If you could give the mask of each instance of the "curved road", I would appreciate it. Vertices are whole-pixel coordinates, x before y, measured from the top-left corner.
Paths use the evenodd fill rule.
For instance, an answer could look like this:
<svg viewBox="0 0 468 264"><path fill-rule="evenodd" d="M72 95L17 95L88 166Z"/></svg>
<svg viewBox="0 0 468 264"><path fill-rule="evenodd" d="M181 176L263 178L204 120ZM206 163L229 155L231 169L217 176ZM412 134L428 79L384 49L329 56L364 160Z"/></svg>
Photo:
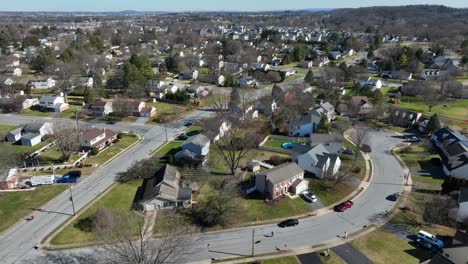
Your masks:
<svg viewBox="0 0 468 264"><path fill-rule="evenodd" d="M274 225L268 225L244 228L203 234L193 238L193 244L192 253L187 257L186 262L194 262L213 259L230 258L244 256L250 256L252 252L252 228L255 233L254 241L258 242L255 246L255 254L273 253L280 249L291 249L320 244L335 240L346 232L350 234L361 229L366 225L376 222L386 211L391 209L394 203L386 200L387 196L395 192L401 192L403 188L403 172L398 162L392 155L390 150L403 141L393 132L375 131L370 133L368 142L373 150L370 156L373 162L374 174L372 181L366 191L354 200L354 207L342 213L331 212L323 215L302 220L298 226L282 229ZM58 258L63 259L75 259L92 257L96 252L90 248L49 253L33 252L26 259L33 258L37 260L42 258L47 261ZM275 237L268 237L273 230Z"/></svg>

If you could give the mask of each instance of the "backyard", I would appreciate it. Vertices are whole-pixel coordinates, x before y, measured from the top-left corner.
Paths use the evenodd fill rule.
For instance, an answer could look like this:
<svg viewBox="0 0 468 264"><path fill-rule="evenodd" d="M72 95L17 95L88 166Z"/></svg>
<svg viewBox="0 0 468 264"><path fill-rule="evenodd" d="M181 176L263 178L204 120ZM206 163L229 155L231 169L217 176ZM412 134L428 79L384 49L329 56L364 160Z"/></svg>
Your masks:
<svg viewBox="0 0 468 264"><path fill-rule="evenodd" d="M78 216L71 224L65 227L57 236L52 239L51 243L54 245L63 245L77 243L96 241L96 237L91 228L92 217L99 207L104 207L116 212L126 212L131 213L131 207L138 188L143 183L139 180L115 185L111 190Z"/></svg>
<svg viewBox="0 0 468 264"><path fill-rule="evenodd" d="M31 191L16 192L0 193L0 215L1 219L0 224L0 233L19 220L26 217L32 213L31 208L39 208L57 195L65 190L68 187L64 185L55 185L53 186L48 186L36 187L35 190Z"/></svg>

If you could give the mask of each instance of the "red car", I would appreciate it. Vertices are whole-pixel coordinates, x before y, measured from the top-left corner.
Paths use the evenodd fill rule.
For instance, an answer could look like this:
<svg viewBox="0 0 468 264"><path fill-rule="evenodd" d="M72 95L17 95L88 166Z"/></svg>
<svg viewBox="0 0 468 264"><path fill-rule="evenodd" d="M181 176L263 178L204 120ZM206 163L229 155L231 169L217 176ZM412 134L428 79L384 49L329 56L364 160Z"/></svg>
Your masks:
<svg viewBox="0 0 468 264"><path fill-rule="evenodd" d="M343 212L348 209L352 207L353 206L353 202L349 200L347 201L346 201L340 204L335 206L335 211L342 212Z"/></svg>

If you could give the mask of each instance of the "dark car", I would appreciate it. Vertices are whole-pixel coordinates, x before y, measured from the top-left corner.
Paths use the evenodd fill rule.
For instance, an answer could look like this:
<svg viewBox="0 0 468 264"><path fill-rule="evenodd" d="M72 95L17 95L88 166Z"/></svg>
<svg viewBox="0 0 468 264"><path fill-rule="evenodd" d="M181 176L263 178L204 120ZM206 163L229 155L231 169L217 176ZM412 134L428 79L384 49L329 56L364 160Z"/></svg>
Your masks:
<svg viewBox="0 0 468 264"><path fill-rule="evenodd" d="M109 121L105 123L108 124L112 125L116 123L115 121Z"/></svg>
<svg viewBox="0 0 468 264"><path fill-rule="evenodd" d="M339 212L343 212L348 209L352 207L354 203L352 201L348 200L349 201L346 201L340 204L335 206L335 211Z"/></svg>
<svg viewBox="0 0 468 264"><path fill-rule="evenodd" d="M298 219L288 219L286 220L285 220L279 223L278 226L282 228L294 226L298 225L299 223Z"/></svg>
<svg viewBox="0 0 468 264"><path fill-rule="evenodd" d="M187 140L188 136L187 138L187 135L183 134L180 135L176 138L179 140L183 140L181 141Z"/></svg>
<svg viewBox="0 0 468 264"><path fill-rule="evenodd" d="M372 150L370 146L366 144L362 144L361 146L361 150L366 153L370 153Z"/></svg>
<svg viewBox="0 0 468 264"><path fill-rule="evenodd" d="M192 123L190 122L188 122L184 125L187 127L193 126L192 125Z"/></svg>
<svg viewBox="0 0 468 264"><path fill-rule="evenodd" d="M387 197L387 200L392 201L397 201L400 196L400 195L399 193L395 193L390 195Z"/></svg>

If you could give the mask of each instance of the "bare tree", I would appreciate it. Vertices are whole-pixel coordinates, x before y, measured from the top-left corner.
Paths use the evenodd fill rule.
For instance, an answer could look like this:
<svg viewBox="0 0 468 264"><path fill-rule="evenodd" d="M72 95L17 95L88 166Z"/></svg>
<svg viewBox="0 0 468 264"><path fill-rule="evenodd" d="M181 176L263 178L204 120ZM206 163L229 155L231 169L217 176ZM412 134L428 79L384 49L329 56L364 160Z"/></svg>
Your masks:
<svg viewBox="0 0 468 264"><path fill-rule="evenodd" d="M443 100L443 96L438 89L431 88L428 87L422 91L423 103L427 105L428 107L429 112L431 112L433 107L437 105Z"/></svg>
<svg viewBox="0 0 468 264"><path fill-rule="evenodd" d="M354 155L354 161L356 161L359 156L359 152L362 148L363 145L367 140L369 132L369 129L361 127L355 129L352 135L352 138L357 147L356 151Z"/></svg>
<svg viewBox="0 0 468 264"><path fill-rule="evenodd" d="M217 96L213 96L209 98L209 100L210 108L219 116L224 116L226 112L229 108L230 98L230 96L226 94L224 94Z"/></svg>
<svg viewBox="0 0 468 264"><path fill-rule="evenodd" d="M183 263L186 255L191 254L191 245L195 242L191 235L194 231L189 227L183 226L179 226L179 228L168 233L160 233L157 240L149 240L150 235L141 218L137 218L135 214L128 213L114 213L112 217L114 225L95 230L96 236L104 246L96 249L104 263L133 264L168 264Z"/></svg>
<svg viewBox="0 0 468 264"><path fill-rule="evenodd" d="M347 169L344 169L339 171L334 174L333 174L331 167L325 174L323 178L324 183L328 185L334 190L336 189L336 188L339 184L351 181L353 177L349 172Z"/></svg>
<svg viewBox="0 0 468 264"><path fill-rule="evenodd" d="M73 152L79 151L80 147L79 137L80 133L76 127L72 126L59 125L55 125L53 133L51 137L53 139L56 149L61 153L62 157L65 161L69 160Z"/></svg>
<svg viewBox="0 0 468 264"><path fill-rule="evenodd" d="M240 161L254 148L257 146L259 137L256 129L254 124L249 124L241 122L236 123L232 122L231 129L227 131L221 139L213 145L213 149L218 153L229 168L231 175L235 175L236 170L239 166Z"/></svg>
<svg viewBox="0 0 468 264"><path fill-rule="evenodd" d="M454 220L449 216L449 210L455 206L453 199L446 197L439 196L431 197L426 201L423 214L423 218L426 224L430 225L435 224L442 224L448 226L455 226Z"/></svg>
<svg viewBox="0 0 468 264"><path fill-rule="evenodd" d="M67 100L66 95L66 90L72 87L71 79L73 76L79 73L79 67L77 64L60 62L60 63L55 64L50 66L47 70L48 74L52 74L57 76L56 86L59 91L64 93L65 99L66 100Z"/></svg>

